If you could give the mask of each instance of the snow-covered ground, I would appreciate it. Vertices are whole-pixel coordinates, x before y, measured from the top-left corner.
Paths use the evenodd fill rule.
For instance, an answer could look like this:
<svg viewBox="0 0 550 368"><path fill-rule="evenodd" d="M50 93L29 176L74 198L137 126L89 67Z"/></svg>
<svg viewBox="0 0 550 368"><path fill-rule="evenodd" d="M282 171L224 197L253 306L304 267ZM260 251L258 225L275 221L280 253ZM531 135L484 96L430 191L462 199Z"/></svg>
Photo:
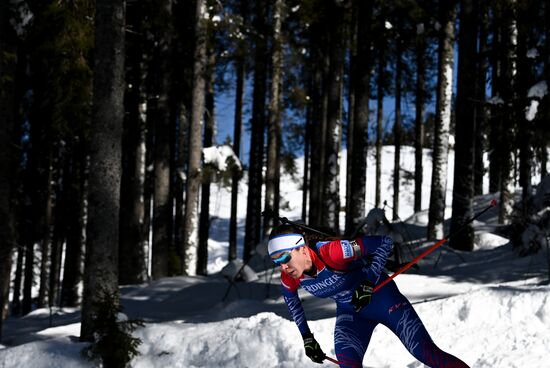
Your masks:
<svg viewBox="0 0 550 368"><path fill-rule="evenodd" d="M121 287L122 304L127 315L144 319L147 324L134 332L142 341L139 350L141 354L132 361L131 367L319 367L305 356L300 335L278 293L278 272L264 265L265 246L258 246L258 255L251 263L259 278L252 282L239 282L232 286L219 272L226 264L229 210L228 190L213 185L211 211L214 217L210 244L209 277L177 277L158 280L145 285ZM548 283L548 254L546 250L534 256L518 258L496 221L497 211L491 210L475 222L476 234L475 251L468 253L451 250L444 246L420 262L420 268L398 276L396 281L401 291L409 297L436 343L474 367L546 367L550 343L550 287ZM0 367L93 367L79 353L88 344L78 343L79 328L79 311L75 309L51 310L41 309L22 318L5 320L3 340L8 347L0 349ZM375 331L363 364L367 367L422 367L385 326L378 326ZM303 303L312 329L327 355L334 357L333 342L334 306L331 302L313 298L304 292ZM406 240L420 240L406 254L409 259L434 243L424 242L427 210L413 215L412 183L403 180L400 215L405 221L402 232ZM300 184L285 176L281 185L284 216L299 219L301 207ZM393 170L393 147L385 147L383 167L383 198L391 204L391 177ZM431 158L426 151L424 179L423 208L428 207ZM372 204L374 196L374 164L369 160L367 202ZM413 150L405 146L402 156L402 169L411 170L414 165ZM239 214L245 214L246 184L242 183ZM476 210L485 207L493 197L483 196L476 199ZM239 220L241 242L243 237L244 217ZM326 361L325 366L336 366Z"/></svg>

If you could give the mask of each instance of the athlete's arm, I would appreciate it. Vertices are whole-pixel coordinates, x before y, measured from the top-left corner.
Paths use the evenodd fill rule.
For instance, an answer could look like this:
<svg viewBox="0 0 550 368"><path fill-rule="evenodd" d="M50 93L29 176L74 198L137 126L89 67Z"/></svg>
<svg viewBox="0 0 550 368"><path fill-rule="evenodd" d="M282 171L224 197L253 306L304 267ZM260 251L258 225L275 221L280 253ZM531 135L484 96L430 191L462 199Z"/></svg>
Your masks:
<svg viewBox="0 0 550 368"><path fill-rule="evenodd" d="M364 236L356 241L338 240L322 243L318 243L318 250L322 260L330 267L336 270L346 271L358 266L355 262L360 259L366 259L370 262L363 267L363 271L366 275L368 280L373 283L377 282L385 264L393 248L393 239L387 236Z"/></svg>
<svg viewBox="0 0 550 368"><path fill-rule="evenodd" d="M388 236L364 236L361 241L364 248L372 250L372 252L367 252L366 256L372 259L369 265L364 267L363 271L369 281L375 284L377 283L386 262L393 248L393 239Z"/></svg>
<svg viewBox="0 0 550 368"><path fill-rule="evenodd" d="M302 304L298 295L297 286L298 285L291 281L295 281L288 278L287 279L283 273L281 280L281 287L283 298L288 307L289 311L301 334L303 335L307 334L311 332L309 328L304 310Z"/></svg>

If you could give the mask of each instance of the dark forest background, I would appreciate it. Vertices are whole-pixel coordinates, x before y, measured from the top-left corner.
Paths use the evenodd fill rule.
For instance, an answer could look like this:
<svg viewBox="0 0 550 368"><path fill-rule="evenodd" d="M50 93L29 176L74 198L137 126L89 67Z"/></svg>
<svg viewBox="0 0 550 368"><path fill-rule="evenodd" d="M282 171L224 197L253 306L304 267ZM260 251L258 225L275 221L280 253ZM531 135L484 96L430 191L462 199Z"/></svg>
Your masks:
<svg viewBox="0 0 550 368"><path fill-rule="evenodd" d="M550 16L549 3L530 0L388 0L226 0L16 0L0 2L0 305L3 317L25 315L37 307L82 305L82 339L92 339L97 303L105 292L117 295L118 286L176 275L207 275L210 183L220 179L233 189L228 258L248 260L274 223L260 214L267 207L279 212L280 171L292 171L296 152L304 153L303 221L329 231L351 234L366 214L365 194L367 150L376 152L376 207L381 207L380 160L382 144L395 145L393 220L399 215L400 146L415 146L415 211L420 211L422 182L431 183L427 239L442 238L445 206L452 205L451 232L472 216L473 198L483 193L483 175L489 176L489 191L499 198L499 222L517 234L529 226L535 178L547 176L549 142ZM215 142L215 100L230 90L235 97L232 141ZM203 163L202 148L225 143L248 165L231 164L223 173ZM242 255L237 250L237 203L248 201ZM445 203L448 151L455 149L453 204ZM340 204L338 155L347 147L346 202ZM450 240L452 248L473 250L473 229L468 227ZM433 177L422 177L422 148L433 151ZM396 101L390 129L384 119L384 100ZM520 244L522 254L539 251L541 243ZM242 158L242 137L250 137L250 156ZM246 198L237 196L239 180L248 182ZM401 112L404 101L414 104L414 117ZM251 96L249 111L245 111L244 96ZM339 223L339 211L345 211L345 223ZM32 285L38 285L39 295L31 295Z"/></svg>

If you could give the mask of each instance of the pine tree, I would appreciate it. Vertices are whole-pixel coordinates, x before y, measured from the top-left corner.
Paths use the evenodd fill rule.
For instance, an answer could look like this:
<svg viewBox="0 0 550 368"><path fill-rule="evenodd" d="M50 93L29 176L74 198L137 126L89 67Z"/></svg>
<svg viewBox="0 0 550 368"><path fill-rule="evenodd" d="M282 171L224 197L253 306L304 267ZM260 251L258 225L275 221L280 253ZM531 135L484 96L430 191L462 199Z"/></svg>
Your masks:
<svg viewBox="0 0 550 368"><path fill-rule="evenodd" d="M475 110L474 101L469 97L475 95L475 85L477 38L475 16L477 9L477 0L461 0L460 5L460 24L457 90L455 140L455 164L454 175L451 232L462 226L473 215L473 189L474 155ZM450 240L450 245L456 249L472 251L474 244L474 231L470 223L463 230Z"/></svg>
<svg viewBox="0 0 550 368"><path fill-rule="evenodd" d="M235 64L236 74L235 111L234 122L233 151L240 160L241 154L240 150L241 142L242 120L244 94L245 90L246 68L246 41L244 34L248 19L248 0L240 0L240 17L241 21L238 33L240 36L236 48L236 57ZM229 231L229 249L228 260L231 261L237 258L237 209L239 189L239 182L243 173L235 166L232 173L231 200L231 213Z"/></svg>
<svg viewBox="0 0 550 368"><path fill-rule="evenodd" d="M255 48L254 53L254 73L252 110L250 156L249 160L248 181L248 190L243 259L246 261L250 258L256 246L261 239L261 197L263 181L262 178L262 171L264 156L264 138L266 113L265 106L267 88L266 84L267 70L267 39L268 35L267 14L268 9L263 4L257 3L255 5L253 25L256 33L254 43Z"/></svg>
<svg viewBox="0 0 550 368"><path fill-rule="evenodd" d="M349 1L344 1L340 3L330 3L327 9L328 23L327 27L329 34L329 61L328 72L325 76L327 107L326 113L325 162L326 167L324 175L325 177L322 188L323 193L321 225L325 228L339 233L340 198L339 194L340 172L340 156L342 128L342 107L344 63L346 49L345 36L347 34Z"/></svg>
<svg viewBox="0 0 550 368"><path fill-rule="evenodd" d="M431 188L430 198L428 231L427 235L428 239L438 239L443 237L443 224L446 204L447 176L447 167L449 144L449 134L451 115L452 81L453 68L454 26L456 14L455 12L456 2L440 1L439 10L439 17L442 27L439 36L437 92L436 105L436 116L434 130Z"/></svg>
<svg viewBox="0 0 550 368"><path fill-rule="evenodd" d="M124 47L125 13L124 0L97 0L96 4L95 23L95 59L94 70L92 118L89 191L89 218L87 226L87 239L84 284L84 296L82 312L81 340L91 341L98 328L99 322L96 318L98 311L97 306L104 292L118 296L118 239L119 231L118 225L121 166L121 149L123 122L124 66ZM118 301L117 296L114 303L116 307Z"/></svg>
<svg viewBox="0 0 550 368"><path fill-rule="evenodd" d="M211 18L216 14L210 6L208 32L206 50L206 56L207 64L205 72L205 84L206 88L205 95L205 111L204 116L205 126L203 143L204 147L212 147L215 143L214 138L214 134L216 130L215 105L214 89L216 76L215 72L216 64L216 52L214 43L217 31ZM210 186L214 176L211 168L204 169L201 188L199 227L196 273L199 275L207 275L208 257L208 244L210 225Z"/></svg>
<svg viewBox="0 0 550 368"><path fill-rule="evenodd" d="M373 1L360 1L356 2L357 10L357 16L360 20L357 30L357 55L355 61L354 76L352 81L355 95L355 108L353 112L353 119L354 123L352 140L353 150L351 158L351 174L349 177L351 181L349 188L350 192L349 197L351 202L346 219L346 233L351 233L357 226L359 222L365 215L366 175L368 140L368 128L370 85L370 77L372 68L371 45Z"/></svg>
<svg viewBox="0 0 550 368"><path fill-rule="evenodd" d="M183 244L183 252L182 269L184 274L191 275L195 273L197 257L199 216L198 210L200 185L202 180L202 173L201 162L203 142L203 121L205 97L206 40L207 34L207 26L205 18L206 5L204 0L197 0L195 14L195 35L196 41L194 55L193 78L192 101L189 142L189 158L185 210L185 222Z"/></svg>
<svg viewBox="0 0 550 368"><path fill-rule="evenodd" d="M133 2L127 6L127 28L132 31L127 33L126 45L126 76L125 111L123 147L123 168L121 182L120 242L119 253L119 284L129 284L142 283L147 280L147 272L145 250L145 246L149 236L143 231L142 224L144 220L144 203L143 199L145 176L145 144L146 122L144 117L143 108L145 104L144 65L146 61L143 46L147 41L145 36L146 32L144 25L144 14L146 10L142 2Z"/></svg>
<svg viewBox="0 0 550 368"><path fill-rule="evenodd" d="M283 57L282 53L283 49L282 28L285 12L283 0L276 0L273 11L273 27L271 62L272 71L271 82L271 97L269 108L267 131L268 138L266 155L267 157L267 162L265 184L265 209L273 209L277 214L279 207L279 192L280 170L281 140L282 96L282 79ZM264 235L268 235L273 227L273 219L269 216L264 216L263 231Z"/></svg>
<svg viewBox="0 0 550 368"><path fill-rule="evenodd" d="M155 100L153 116L155 120L154 173L153 211L152 278L156 279L176 273L176 267L170 267L170 253L172 249L172 201L170 196L171 186L170 168L171 164L170 145L172 134L171 130L172 126L170 119L170 107L172 72L171 64L172 48L172 31L171 27L172 11L172 0L158 0L153 3L155 22L158 26L154 31L156 44L153 59L150 66L154 75L153 93Z"/></svg>
<svg viewBox="0 0 550 368"><path fill-rule="evenodd" d="M2 338L2 321L6 317L12 258L15 241L15 235L13 227L14 216L12 202L14 195L14 178L15 158L16 154L14 140L15 116L15 99L16 65L17 61L16 38L15 31L10 23L10 14L9 3L3 1L0 5L0 261L0 342Z"/></svg>

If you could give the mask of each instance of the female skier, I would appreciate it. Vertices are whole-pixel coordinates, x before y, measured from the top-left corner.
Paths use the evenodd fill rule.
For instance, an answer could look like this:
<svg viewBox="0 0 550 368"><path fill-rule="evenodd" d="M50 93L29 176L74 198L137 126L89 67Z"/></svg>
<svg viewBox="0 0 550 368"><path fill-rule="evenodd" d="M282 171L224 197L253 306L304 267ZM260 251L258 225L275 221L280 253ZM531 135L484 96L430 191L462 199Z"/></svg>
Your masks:
<svg viewBox="0 0 550 368"><path fill-rule="evenodd" d="M281 268L282 294L292 316L302 335L306 354L313 362L322 363L326 356L310 330L297 291L300 286L316 297L335 299L337 305L334 337L336 354L340 367L361 367L363 359L374 329L379 322L387 327L397 336L412 355L427 366L434 367L459 368L468 367L463 361L443 351L436 346L408 299L401 294L393 280L373 295L373 288L388 277L382 270L393 247L392 238L385 236L365 236L352 240L340 240L318 241L313 234L292 225L282 225L273 229L269 237L268 250L273 262Z"/></svg>

